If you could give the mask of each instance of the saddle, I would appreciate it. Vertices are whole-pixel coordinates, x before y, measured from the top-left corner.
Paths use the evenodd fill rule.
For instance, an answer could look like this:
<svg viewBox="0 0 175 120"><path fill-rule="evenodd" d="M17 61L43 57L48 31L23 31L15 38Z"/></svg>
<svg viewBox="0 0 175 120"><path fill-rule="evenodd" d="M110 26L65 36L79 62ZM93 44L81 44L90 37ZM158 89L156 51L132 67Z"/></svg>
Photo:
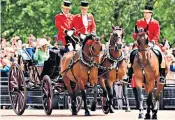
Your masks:
<svg viewBox="0 0 175 120"><path fill-rule="evenodd" d="M158 59L159 63L160 65L162 61L162 55L159 50L152 48L150 49L154 52Z"/></svg>
<svg viewBox="0 0 175 120"><path fill-rule="evenodd" d="M162 56L159 50L152 48L150 49L154 52L158 59L159 63L160 65L162 61ZM130 57L130 63L133 65L134 60L135 56L138 52L138 49L135 49L131 52Z"/></svg>

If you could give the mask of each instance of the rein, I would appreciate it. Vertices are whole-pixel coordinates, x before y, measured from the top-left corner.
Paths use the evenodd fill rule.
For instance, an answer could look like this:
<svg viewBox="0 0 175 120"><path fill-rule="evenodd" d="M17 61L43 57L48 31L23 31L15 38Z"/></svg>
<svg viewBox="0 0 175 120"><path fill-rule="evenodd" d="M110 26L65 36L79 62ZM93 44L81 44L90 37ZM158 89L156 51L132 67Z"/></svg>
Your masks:
<svg viewBox="0 0 175 120"><path fill-rule="evenodd" d="M90 55L86 55L88 54L83 51L83 46L81 47L80 52L80 59L83 63L89 67L95 66L96 63L93 62L94 57L99 57L100 55L101 54L97 55L93 55L93 45L94 44L90 45L90 54L92 55L88 56ZM90 57L90 61L88 62L84 59L83 54L87 56L89 59Z"/></svg>

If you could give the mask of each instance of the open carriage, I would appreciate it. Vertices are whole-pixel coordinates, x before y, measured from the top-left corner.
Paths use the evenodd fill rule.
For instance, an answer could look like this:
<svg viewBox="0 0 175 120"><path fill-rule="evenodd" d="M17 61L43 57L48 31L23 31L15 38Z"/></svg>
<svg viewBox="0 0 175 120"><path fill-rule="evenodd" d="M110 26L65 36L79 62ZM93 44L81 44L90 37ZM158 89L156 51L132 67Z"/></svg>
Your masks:
<svg viewBox="0 0 175 120"><path fill-rule="evenodd" d="M62 78L60 70L60 64L62 53L62 49L54 48L53 48L49 50L49 52L50 56L48 60L44 62L44 66L38 65L37 65L36 61L33 60L31 54L30 56L26 49L24 49L20 50L19 53L18 64L14 63L12 64L11 69L9 73L9 79L8 81L9 85L9 90L8 90L12 107L14 111L17 115L22 115L24 112L26 107L27 95L27 91L38 90L42 91L42 102L44 110L47 115L51 115L52 111L53 96L58 95L61 93L68 93L67 87ZM90 69L90 68L95 66L97 67L95 63L92 62L92 59L94 59L94 57L99 57L100 51L102 50L100 41L99 40L94 40L94 43L89 41L88 44L91 44L85 47L87 48L85 49L90 50L87 56L84 60L83 54L86 55L86 52L81 49L79 52L80 54L81 52L79 61L86 66L86 69ZM76 98L74 105L75 108L73 113L76 114L78 113L81 107L82 101L82 97L79 96L82 95L82 90L79 90L74 97L75 98ZM69 95L67 101L69 109L72 111L72 97L70 96ZM70 85L72 89L76 88L76 83L72 81L70 81ZM85 81L85 89L93 89L93 86L88 86ZM72 38L73 33L74 32L68 31L67 35L71 38ZM87 70L87 73L85 77L89 79L89 74L94 73L92 72L88 72L91 70ZM80 35L80 39L84 39L87 37L84 35ZM92 52L97 49L98 47L98 51L99 51L97 55ZM99 77L97 76L99 75L95 74L94 78ZM83 40L81 44L83 46L84 42ZM104 104L102 99L102 101L102 107ZM86 61L87 58L91 61ZM80 74L78 71L77 75ZM71 51L75 53L77 52L73 51ZM98 92L97 94L93 94L97 96ZM95 90L98 91L98 88ZM93 104L96 104L96 102L94 103ZM89 37L87 40L88 41ZM77 71L76 69L75 72Z"/></svg>
<svg viewBox="0 0 175 120"><path fill-rule="evenodd" d="M49 50L49 52L50 56L48 60L44 62L44 66L38 65L37 64L28 53L26 49L21 49L19 52L18 65L17 63L13 63L10 70L9 74L8 85L8 90L11 104L14 111L17 115L22 115L24 112L26 107L27 97L27 91L31 91L36 90L42 91L42 103L44 108L45 114L50 115L52 111L52 106L53 98L54 94L58 94L62 92L66 92L67 91L61 76L60 75L59 71L60 73L59 63L60 65L61 54L60 49L54 48L53 48ZM79 111L81 104L81 98L77 96L77 100L78 110ZM70 99L68 99L68 102L70 102ZM72 83L72 87L74 86Z"/></svg>

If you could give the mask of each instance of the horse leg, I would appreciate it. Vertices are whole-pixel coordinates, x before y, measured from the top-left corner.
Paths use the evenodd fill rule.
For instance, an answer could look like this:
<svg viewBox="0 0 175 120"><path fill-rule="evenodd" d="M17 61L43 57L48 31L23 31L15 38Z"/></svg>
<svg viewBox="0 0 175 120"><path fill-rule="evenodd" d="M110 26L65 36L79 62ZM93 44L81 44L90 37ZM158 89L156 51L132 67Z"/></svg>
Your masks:
<svg viewBox="0 0 175 120"><path fill-rule="evenodd" d="M98 88L96 84L94 87L94 99L91 106L91 111L95 111L96 109L97 98L97 94Z"/></svg>
<svg viewBox="0 0 175 120"><path fill-rule="evenodd" d="M159 106L159 100L160 94L164 86L164 84L158 84L157 91L156 89L155 101L153 111L152 119L157 119L157 114Z"/></svg>
<svg viewBox="0 0 175 120"><path fill-rule="evenodd" d="M85 80L81 79L79 80L78 81L79 89L81 90L82 98L84 102L84 104L85 116L90 116L90 112L88 111L87 102L87 98L85 88Z"/></svg>
<svg viewBox="0 0 175 120"><path fill-rule="evenodd" d="M147 101L147 112L145 116L145 119L151 119L150 114L150 106L152 106L152 93L151 91L148 95L147 99L146 103Z"/></svg>
<svg viewBox="0 0 175 120"><path fill-rule="evenodd" d="M67 76L64 76L63 79L66 87L68 91L68 93L70 96L72 101L71 102L72 106L71 104L72 114L73 115L77 115L76 106L75 107L76 102L76 98L75 93L72 89L70 83L70 81Z"/></svg>
<svg viewBox="0 0 175 120"><path fill-rule="evenodd" d="M106 111L106 115L108 112L107 112L109 108L108 101L109 101L108 94L105 83L104 79L100 78L99 77L99 82L102 88L103 92L102 96L107 99L105 101L106 103L105 104L107 105L103 106L103 110Z"/></svg>
<svg viewBox="0 0 175 120"><path fill-rule="evenodd" d="M123 83L123 87L122 85L123 89L123 95L126 102L126 112L130 112L130 109L128 97L128 94L127 85L128 87L127 83Z"/></svg>
<svg viewBox="0 0 175 120"><path fill-rule="evenodd" d="M139 105L138 94L136 86L135 88L134 86L133 91L136 102L136 109L139 109Z"/></svg>
<svg viewBox="0 0 175 120"><path fill-rule="evenodd" d="M76 95L74 90L73 93L71 97L72 98L71 105L72 103L71 109L72 107L72 115L77 115L76 102Z"/></svg>
<svg viewBox="0 0 175 120"><path fill-rule="evenodd" d="M86 116L90 116L90 112L89 112L87 107L87 103L86 99L87 101L86 91L82 89L81 91L82 95L82 98L84 102L85 115Z"/></svg>
<svg viewBox="0 0 175 120"><path fill-rule="evenodd" d="M143 100L142 87L138 87L137 90L138 94L139 108L139 117L137 118L142 119L143 117Z"/></svg>
<svg viewBox="0 0 175 120"><path fill-rule="evenodd" d="M111 86L112 87L107 86L108 95L109 99L108 103L109 105L109 109L110 113L114 113L113 106L112 108L113 102L113 87Z"/></svg>

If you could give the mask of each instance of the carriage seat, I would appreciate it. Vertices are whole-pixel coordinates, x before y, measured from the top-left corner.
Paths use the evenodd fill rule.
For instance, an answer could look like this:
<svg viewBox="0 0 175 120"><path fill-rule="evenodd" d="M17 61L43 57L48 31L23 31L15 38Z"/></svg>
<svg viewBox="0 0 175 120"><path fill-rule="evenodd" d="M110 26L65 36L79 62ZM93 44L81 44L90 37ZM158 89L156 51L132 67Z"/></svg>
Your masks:
<svg viewBox="0 0 175 120"><path fill-rule="evenodd" d="M29 47L30 48L25 48L25 50L28 54L28 56L29 54L31 58L34 59L35 48Z"/></svg>
<svg viewBox="0 0 175 120"><path fill-rule="evenodd" d="M41 77L44 77L44 75L48 75L51 79L54 79L58 77L60 69L59 68L60 61L61 57L58 55L60 51L53 48L55 50L49 50L49 59L48 60L44 62L44 65L43 70L41 74Z"/></svg>
<svg viewBox="0 0 175 120"><path fill-rule="evenodd" d="M19 52L19 56L20 54L21 56L22 57L24 61L31 61L32 59L32 58L25 49L21 49L17 52Z"/></svg>

